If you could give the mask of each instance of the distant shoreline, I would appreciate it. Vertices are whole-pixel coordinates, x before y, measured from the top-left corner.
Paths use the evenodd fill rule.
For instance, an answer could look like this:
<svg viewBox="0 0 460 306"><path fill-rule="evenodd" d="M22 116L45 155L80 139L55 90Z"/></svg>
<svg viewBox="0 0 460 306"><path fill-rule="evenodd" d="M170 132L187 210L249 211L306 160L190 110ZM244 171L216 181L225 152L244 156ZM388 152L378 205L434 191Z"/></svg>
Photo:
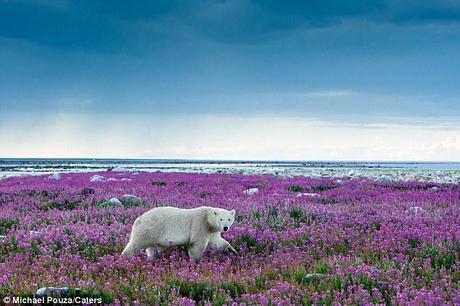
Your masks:
<svg viewBox="0 0 460 306"><path fill-rule="evenodd" d="M107 158L0 158L0 167L7 165L72 165L79 164L96 165L100 164L105 165L118 165L123 164L132 165L136 164L149 165L166 165L170 164L185 165L189 164L216 165L226 164L233 165L242 165L265 166L276 165L280 166L315 167L350 168L400 168L419 169L460 170L460 161L377 161L355 160L333 161L335 160L238 160L233 160L179 159L139 159Z"/></svg>
<svg viewBox="0 0 460 306"><path fill-rule="evenodd" d="M234 159L193 159L171 158L91 158L87 157L81 158L68 158L64 157L44 158L40 157L32 158L27 158L21 157L17 158L13 157L0 157L0 163L7 161L91 161L132 162L138 162L161 163L165 162L178 163L278 163L354 163L363 163L386 164L460 164L460 160L456 161L415 160L411 161L399 160L272 160L256 159L252 160L250 159L246 160Z"/></svg>
<svg viewBox="0 0 460 306"><path fill-rule="evenodd" d="M244 174L253 175L296 176L321 177L350 177L354 178L361 177L385 181L403 180L408 181L427 181L449 183L460 183L460 162L398 162L336 161L237 161L215 160L205 161L201 160L129 159L0 159L0 178L24 175L36 175L56 173L95 172L113 171L118 172L176 172Z"/></svg>

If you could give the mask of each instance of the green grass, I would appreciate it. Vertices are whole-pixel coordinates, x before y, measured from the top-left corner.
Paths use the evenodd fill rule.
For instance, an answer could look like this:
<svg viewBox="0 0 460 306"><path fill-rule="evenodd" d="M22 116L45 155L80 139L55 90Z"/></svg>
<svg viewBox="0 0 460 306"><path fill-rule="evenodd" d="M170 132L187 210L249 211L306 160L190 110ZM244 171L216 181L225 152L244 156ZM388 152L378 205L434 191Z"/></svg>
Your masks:
<svg viewBox="0 0 460 306"><path fill-rule="evenodd" d="M19 224L19 220L15 218L16 219L0 219L0 235L6 235L9 230L14 227L17 227Z"/></svg>
<svg viewBox="0 0 460 306"><path fill-rule="evenodd" d="M290 191L295 192L303 192L304 189L299 185L290 185L286 188Z"/></svg>
<svg viewBox="0 0 460 306"><path fill-rule="evenodd" d="M167 182L165 181L155 180L151 180L150 183L151 185L161 187L167 186Z"/></svg>

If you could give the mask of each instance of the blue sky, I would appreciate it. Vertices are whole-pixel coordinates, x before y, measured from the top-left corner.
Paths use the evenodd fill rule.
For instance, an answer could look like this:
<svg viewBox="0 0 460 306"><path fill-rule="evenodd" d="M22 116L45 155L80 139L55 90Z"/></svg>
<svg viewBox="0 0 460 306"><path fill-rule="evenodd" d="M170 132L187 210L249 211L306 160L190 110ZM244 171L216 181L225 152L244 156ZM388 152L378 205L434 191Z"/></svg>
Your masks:
<svg viewBox="0 0 460 306"><path fill-rule="evenodd" d="M460 2L453 0L427 1L399 0L373 1L254 1L240 0L218 1L91 1L0 0L0 120L1 156L16 157L103 157L261 159L359 159L460 160Z"/></svg>

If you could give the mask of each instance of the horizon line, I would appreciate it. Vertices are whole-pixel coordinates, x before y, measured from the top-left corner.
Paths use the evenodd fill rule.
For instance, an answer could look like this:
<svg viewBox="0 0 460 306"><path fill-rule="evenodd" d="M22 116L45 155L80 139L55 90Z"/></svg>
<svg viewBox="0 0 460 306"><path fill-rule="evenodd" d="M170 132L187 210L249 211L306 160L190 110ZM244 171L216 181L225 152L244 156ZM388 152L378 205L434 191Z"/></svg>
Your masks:
<svg viewBox="0 0 460 306"><path fill-rule="evenodd" d="M127 157L129 158L117 157L113 158L109 157L95 157L97 158L89 157L0 157L0 160L119 160L117 161L126 160L131 160L136 161L136 160L159 161L177 161L200 162L236 162L259 163L265 163L269 162L280 163L294 163L317 162L329 163L340 162L352 162L357 163L361 162L384 163L422 163L426 164L433 163L460 163L460 160L384 160L379 160L365 159L361 160L343 159L332 160L310 159L297 160L281 159L217 159L173 158L135 158Z"/></svg>

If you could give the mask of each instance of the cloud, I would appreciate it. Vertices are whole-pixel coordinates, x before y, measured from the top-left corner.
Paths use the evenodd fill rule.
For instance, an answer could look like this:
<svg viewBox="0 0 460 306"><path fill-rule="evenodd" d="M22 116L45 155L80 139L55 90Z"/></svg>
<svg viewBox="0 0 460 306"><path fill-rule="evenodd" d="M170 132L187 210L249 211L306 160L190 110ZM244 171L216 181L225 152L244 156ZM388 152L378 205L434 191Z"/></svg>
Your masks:
<svg viewBox="0 0 460 306"><path fill-rule="evenodd" d="M92 113L173 114L195 114L249 116L272 116L312 118L350 124L370 123L396 123L410 119L425 122L428 116L441 125L448 119L454 121L460 117L458 90L459 69L453 59L459 52L460 25L455 19L458 9L458 1L411 1L407 0L349 1L255 1L246 0L202 1L91 1L0 0L0 108L0 112L31 111L71 111Z"/></svg>
<svg viewBox="0 0 460 306"><path fill-rule="evenodd" d="M93 102L90 98L86 97L82 97L74 96L76 97L68 96L66 97L62 97L56 100L55 105L55 106L60 107L58 108L63 107L73 109L77 108L90 106Z"/></svg>
<svg viewBox="0 0 460 306"><path fill-rule="evenodd" d="M460 152L460 134L456 136L444 137L441 139L430 145L430 150L437 150L450 151L455 150L459 152Z"/></svg>
<svg viewBox="0 0 460 306"><path fill-rule="evenodd" d="M64 49L84 50L96 52L109 52L114 49L119 49L125 42L123 35L123 29L120 23L115 20L98 16L91 12L80 11L72 8L66 9L48 5L42 5L41 2L28 2L0 1L0 36L8 38L28 41L37 44L53 48Z"/></svg>
<svg viewBox="0 0 460 306"><path fill-rule="evenodd" d="M20 1L0 0L0 36L17 39L21 39L54 48L85 50L95 52L128 52L159 47L155 42L159 39L169 37L179 44L184 37L175 33L175 29L186 29L187 35L195 40L202 39L221 43L256 44L262 41L277 39L299 29L317 29L339 24L351 20L356 20L371 23L406 25L447 24L460 24L460 6L457 1L445 0L418 1L412 0L397 1L393 0L367 1L358 0L346 1L337 0L319 1L288 1L275 0L261 1L257 0L197 1L190 2L174 1L139 1L133 2L117 0L113 1L42 1L26 0ZM140 24L157 25L160 32L136 26Z"/></svg>
<svg viewBox="0 0 460 306"><path fill-rule="evenodd" d="M328 90L330 91L326 91L308 92L302 95L305 96L303 97L316 99L329 98L335 98L346 97L356 95L356 93L352 91L338 90Z"/></svg>
<svg viewBox="0 0 460 306"><path fill-rule="evenodd" d="M35 114L16 114L0 119L0 147L1 157L82 157L163 158L245 159L346 160L459 160L460 128L452 128L448 131L435 129L425 126L384 125L370 129L360 126L347 127L329 122L307 119L224 116L185 116L106 114L102 119L97 115L66 113L59 113L51 115L42 115L38 121Z"/></svg>

